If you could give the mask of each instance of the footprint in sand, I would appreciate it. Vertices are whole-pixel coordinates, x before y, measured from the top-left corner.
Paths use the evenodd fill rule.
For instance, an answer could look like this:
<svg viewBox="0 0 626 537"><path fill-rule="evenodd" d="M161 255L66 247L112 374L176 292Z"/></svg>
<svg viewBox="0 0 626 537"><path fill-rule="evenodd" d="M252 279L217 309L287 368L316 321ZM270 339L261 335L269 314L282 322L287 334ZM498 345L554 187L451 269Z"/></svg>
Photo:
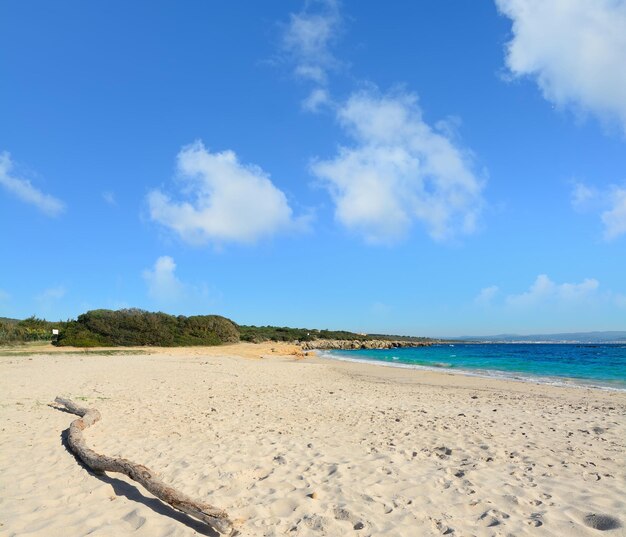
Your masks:
<svg viewBox="0 0 626 537"><path fill-rule="evenodd" d="M348 521L351 517L351 513L347 510L344 508L335 508L333 511L334 516L336 520Z"/></svg>
<svg viewBox="0 0 626 537"><path fill-rule="evenodd" d="M433 451L436 456L441 459L445 458L451 455L452 451L451 449L444 446L442 446L434 449Z"/></svg>
<svg viewBox="0 0 626 537"><path fill-rule="evenodd" d="M478 518L478 523L486 527L491 527L499 525L502 521L502 519L508 519L509 515L496 509L489 509L481 514Z"/></svg>
<svg viewBox="0 0 626 537"><path fill-rule="evenodd" d="M620 520L610 515L602 514L591 513L584 516L583 523L588 527L602 531L610 530L620 528L621 526Z"/></svg>
<svg viewBox="0 0 626 537"><path fill-rule="evenodd" d="M307 527L315 531L325 531L328 524L326 518L319 515L313 514L311 515L305 515L294 527L291 531L295 531L300 523L303 523Z"/></svg>
<svg viewBox="0 0 626 537"><path fill-rule="evenodd" d="M454 529L451 528L441 520L437 519L431 519L433 529L442 535L450 535L454 533Z"/></svg>
<svg viewBox="0 0 626 537"><path fill-rule="evenodd" d="M347 521L353 524L353 529L358 531L365 528L365 523L354 516L348 510L344 508L338 507L333 510L333 513L336 520Z"/></svg>

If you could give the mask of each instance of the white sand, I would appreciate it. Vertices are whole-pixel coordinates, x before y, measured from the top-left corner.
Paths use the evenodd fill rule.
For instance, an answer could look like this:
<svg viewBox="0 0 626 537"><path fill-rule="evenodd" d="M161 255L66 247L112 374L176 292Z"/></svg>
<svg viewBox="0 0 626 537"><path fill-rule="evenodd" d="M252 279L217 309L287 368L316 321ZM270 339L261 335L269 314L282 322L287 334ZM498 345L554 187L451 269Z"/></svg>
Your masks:
<svg viewBox="0 0 626 537"><path fill-rule="evenodd" d="M97 452L124 457L149 466L172 486L227 510L233 518L242 519L241 534L253 536L523 536L626 535L626 393L562 388L306 358L302 360L273 356L267 346L242 345L216 349L171 350L143 356L86 356L61 354L26 357L0 357L0 389L2 429L0 444L0 536L166 536L213 535L203 525L159 502L139 486L117 473L99 477L87 472L63 446L61 435L74 417L46 405L60 394L101 410L103 420L85 432L87 441ZM592 512L618 517L622 526L605 532L584 526L583 517ZM281 353L292 349L275 345ZM265 359L249 359L267 352Z"/></svg>

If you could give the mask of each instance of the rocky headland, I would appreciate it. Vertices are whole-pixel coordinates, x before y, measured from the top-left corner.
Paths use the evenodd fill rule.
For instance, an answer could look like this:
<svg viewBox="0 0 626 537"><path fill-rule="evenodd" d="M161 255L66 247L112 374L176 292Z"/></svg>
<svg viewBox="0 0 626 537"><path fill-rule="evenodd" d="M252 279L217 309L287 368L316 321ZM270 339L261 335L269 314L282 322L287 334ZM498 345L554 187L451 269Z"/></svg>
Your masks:
<svg viewBox="0 0 626 537"><path fill-rule="evenodd" d="M430 346L431 342L400 340L383 340L379 339L365 340L338 340L318 339L316 340L302 342L300 347L304 350L347 350L370 349L385 349L407 347Z"/></svg>

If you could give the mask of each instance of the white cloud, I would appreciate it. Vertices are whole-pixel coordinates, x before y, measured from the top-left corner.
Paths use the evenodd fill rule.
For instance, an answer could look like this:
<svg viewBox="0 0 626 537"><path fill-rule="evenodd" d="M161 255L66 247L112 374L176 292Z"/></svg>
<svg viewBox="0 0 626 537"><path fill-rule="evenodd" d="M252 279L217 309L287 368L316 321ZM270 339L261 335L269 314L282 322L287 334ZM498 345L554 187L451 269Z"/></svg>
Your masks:
<svg viewBox="0 0 626 537"><path fill-rule="evenodd" d="M60 200L48 194L42 192L31 184L29 180L14 176L11 172L13 164L9 153L5 151L0 153L0 185L18 198L27 203L34 205L45 214L49 216L56 216L63 212L65 208L65 204Z"/></svg>
<svg viewBox="0 0 626 537"><path fill-rule="evenodd" d="M205 148L202 142L198 141L180 150L177 160L181 193L187 201L175 201L159 190L152 191L147 198L151 218L175 232L184 240L191 243L200 244L211 241L215 243L229 242L252 243L263 237L296 228L302 224L301 220L294 220L291 209L283 192L274 185L267 174L258 166L239 163L234 151L212 153Z"/></svg>
<svg viewBox="0 0 626 537"><path fill-rule="evenodd" d="M382 95L372 91L354 93L337 112L338 121L355 143L352 147L341 147L333 160L318 160L311 165L313 174L324 181L334 200L336 219L347 228L363 236L367 242L387 243L399 240L406 234L414 221L421 222L435 240L442 240L459 233L470 233L474 231L483 205L482 195L483 181L474 173L468 152L457 146L449 136L430 127L424 120L415 95L406 93Z"/></svg>
<svg viewBox="0 0 626 537"><path fill-rule="evenodd" d="M560 284L553 282L546 274L538 275L535 281L526 292L515 295L509 295L507 298L507 303L512 306L521 307L543 304L547 302L560 303L568 303L583 300L595 296L599 286L599 282L595 279L591 278L587 278L580 283L562 283Z"/></svg>
<svg viewBox="0 0 626 537"><path fill-rule="evenodd" d="M322 88L315 88L303 102L302 104L302 108L310 112L318 112L322 106L328 105L331 101L327 90Z"/></svg>
<svg viewBox="0 0 626 537"><path fill-rule="evenodd" d="M481 290L475 299L475 303L482 305L489 305L493 300L499 291L499 287L494 285L492 286L486 287Z"/></svg>
<svg viewBox="0 0 626 537"><path fill-rule="evenodd" d="M614 185L610 186L608 189L602 190L588 186L582 183L576 183L571 194L572 205L575 209L587 211L590 210L597 210L601 211L600 218L604 226L604 238L608 241L613 240L625 234L626 234L626 187L621 187Z"/></svg>
<svg viewBox="0 0 626 537"><path fill-rule="evenodd" d="M575 182L571 194L571 200L572 206L576 209L583 209L587 207L591 201L597 198L597 191L581 182Z"/></svg>
<svg viewBox="0 0 626 537"><path fill-rule="evenodd" d="M545 98L559 106L573 105L577 109L589 111L602 118L616 118L626 131L626 1L619 0L496 0L498 10L513 21L512 38L507 47L506 64L514 76L529 76L535 78Z"/></svg>
<svg viewBox="0 0 626 537"><path fill-rule="evenodd" d="M146 284L148 295L157 305L181 308L189 313L200 314L206 314L207 308L211 306L220 293L215 289L203 282L197 282L193 283L181 281L176 273L177 266L173 258L169 256L162 256L157 259L152 267L144 270L142 276Z"/></svg>
<svg viewBox="0 0 626 537"><path fill-rule="evenodd" d="M148 286L148 293L150 297L158 302L165 303L175 302L181 300L185 294L185 287L175 274L176 265L173 259L169 256L162 256L157 259L153 268L144 270L143 277Z"/></svg>
<svg viewBox="0 0 626 537"><path fill-rule="evenodd" d="M294 72L299 77L311 81L319 85L325 85L327 81L327 73L329 69L335 67L338 62L330 50L330 46L335 40L341 24L341 18L336 0L311 0L306 2L303 10L298 13L292 13L283 35L283 47L295 65Z"/></svg>
<svg viewBox="0 0 626 537"><path fill-rule="evenodd" d="M602 221L605 227L604 237L608 240L612 240L622 235L626 234L626 188L613 187L608 195L609 201L609 209L603 212L601 216Z"/></svg>

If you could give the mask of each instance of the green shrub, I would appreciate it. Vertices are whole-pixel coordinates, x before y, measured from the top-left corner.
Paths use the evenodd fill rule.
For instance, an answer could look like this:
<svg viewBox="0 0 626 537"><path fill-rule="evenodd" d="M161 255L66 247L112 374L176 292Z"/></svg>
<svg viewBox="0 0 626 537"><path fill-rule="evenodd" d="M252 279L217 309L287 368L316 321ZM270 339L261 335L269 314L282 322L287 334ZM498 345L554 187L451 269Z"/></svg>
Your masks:
<svg viewBox="0 0 626 537"><path fill-rule="evenodd" d="M355 340L359 341L378 340L396 340L420 342L429 340L428 338L407 336L402 336L375 334L362 334L346 331L309 329L305 328L296 328L269 326L240 325L239 327L241 340L257 343L266 341L299 342L304 342L318 339L333 340Z"/></svg>
<svg viewBox="0 0 626 537"><path fill-rule="evenodd" d="M58 345L87 347L102 346L166 346L216 345L239 341L239 331L237 325L224 317L214 315L186 317L181 315L177 317L160 312L156 313L135 309L128 309L115 311L102 309L87 312L68 324L61 333L58 340Z"/></svg>
<svg viewBox="0 0 626 537"><path fill-rule="evenodd" d="M51 322L33 316L23 320L9 319L5 318L0 319L0 345L25 343L39 341L51 341L57 337L52 335L52 328L61 329L67 323L61 322Z"/></svg>
<svg viewBox="0 0 626 537"><path fill-rule="evenodd" d="M338 339L361 340L371 339L369 335L360 334L344 331L338 331L322 330L302 328L277 327L273 326L251 326L239 325L241 340L254 342L273 341L280 341L289 342L300 341L300 342L318 339Z"/></svg>

